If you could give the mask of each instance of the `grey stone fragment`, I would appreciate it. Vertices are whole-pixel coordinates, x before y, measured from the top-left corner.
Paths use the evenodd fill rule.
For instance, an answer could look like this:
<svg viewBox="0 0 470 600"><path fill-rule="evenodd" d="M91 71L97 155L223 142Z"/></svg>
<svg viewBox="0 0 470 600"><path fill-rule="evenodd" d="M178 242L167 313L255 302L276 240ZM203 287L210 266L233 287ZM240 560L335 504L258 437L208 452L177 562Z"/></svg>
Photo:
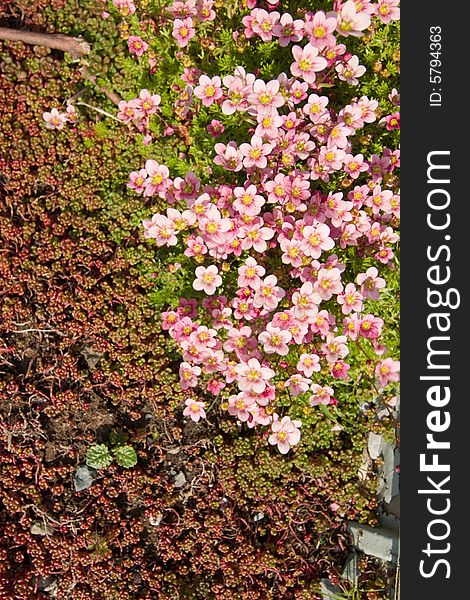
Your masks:
<svg viewBox="0 0 470 600"><path fill-rule="evenodd" d="M40 576L37 581L37 588L39 592L43 591L49 593L53 591L57 588L57 581L55 577L50 575L51 576L44 577Z"/></svg>
<svg viewBox="0 0 470 600"><path fill-rule="evenodd" d="M173 483L175 487L179 488L184 486L186 483L186 479L185 475L181 470L176 476Z"/></svg>
<svg viewBox="0 0 470 600"><path fill-rule="evenodd" d="M399 551L399 537L397 532L382 527L378 528L373 528L366 525L361 525L354 522L348 522L348 529L353 536L356 549L361 551L370 556L376 557L388 562L396 563Z"/></svg>
<svg viewBox="0 0 470 600"><path fill-rule="evenodd" d="M342 579L347 581L354 585L356 584L358 580L360 575L360 571L358 565L357 553L353 552L348 556L342 574Z"/></svg>
<svg viewBox="0 0 470 600"><path fill-rule="evenodd" d="M385 441L382 445L383 464L379 473L382 483L378 494L380 498L383 498L386 503L389 503L393 497L399 493L398 482L398 474L396 471L396 467L400 461L399 451L395 450L395 445Z"/></svg>
<svg viewBox="0 0 470 600"><path fill-rule="evenodd" d="M328 579L324 578L325 579L321 579L321 583L320 592L322 596L322 600L340 600L343 596L342 592L340 588L332 584Z"/></svg>
<svg viewBox="0 0 470 600"><path fill-rule="evenodd" d="M386 504L380 508L378 516L380 525L381 526L387 529L393 530L399 533L400 527L400 522L398 518L394 514L390 514L385 510L388 505Z"/></svg>
<svg viewBox="0 0 470 600"><path fill-rule="evenodd" d="M263 519L265 516L263 512L260 512L256 514L253 519L254 522L257 522Z"/></svg>
<svg viewBox="0 0 470 600"><path fill-rule="evenodd" d="M54 531L52 527L51 527L46 523L42 521L35 521L31 526L30 531L32 535L36 535L41 536L51 535Z"/></svg>
<svg viewBox="0 0 470 600"><path fill-rule="evenodd" d="M97 477L97 471L93 468L86 465L78 465L75 472L74 482L74 486L76 491L81 491L89 488Z"/></svg>
<svg viewBox="0 0 470 600"><path fill-rule="evenodd" d="M85 360L89 369L93 369L98 363L101 359L103 355L95 350L89 346L85 346L81 352L81 354Z"/></svg>
<svg viewBox="0 0 470 600"><path fill-rule="evenodd" d="M382 436L370 431L368 439L368 452L371 458L374 460L378 459L381 453L382 446L383 440Z"/></svg>

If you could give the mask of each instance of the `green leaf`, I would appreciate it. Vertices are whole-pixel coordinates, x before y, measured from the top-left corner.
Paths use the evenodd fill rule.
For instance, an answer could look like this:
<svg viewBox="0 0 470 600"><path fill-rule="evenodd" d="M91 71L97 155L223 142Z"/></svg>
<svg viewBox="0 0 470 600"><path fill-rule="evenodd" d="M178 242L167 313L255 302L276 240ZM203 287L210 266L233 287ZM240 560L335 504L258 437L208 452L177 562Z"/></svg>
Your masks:
<svg viewBox="0 0 470 600"><path fill-rule="evenodd" d="M136 452L132 446L119 446L113 450L115 455L116 461L119 465L125 468L130 468L136 465L138 460Z"/></svg>
<svg viewBox="0 0 470 600"><path fill-rule="evenodd" d="M98 469L107 468L112 462L112 457L107 446L103 444L95 445L89 448L87 452L86 459L86 464L91 467Z"/></svg>

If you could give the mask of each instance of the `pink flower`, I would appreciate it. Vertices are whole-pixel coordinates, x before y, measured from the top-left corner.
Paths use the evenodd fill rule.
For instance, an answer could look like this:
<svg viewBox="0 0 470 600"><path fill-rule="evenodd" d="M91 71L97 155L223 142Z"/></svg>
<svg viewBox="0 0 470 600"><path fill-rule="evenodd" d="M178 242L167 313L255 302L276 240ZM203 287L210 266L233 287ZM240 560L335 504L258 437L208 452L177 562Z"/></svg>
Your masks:
<svg viewBox="0 0 470 600"><path fill-rule="evenodd" d="M140 93L138 99L136 99L136 104L139 109L146 115L154 114L161 102L161 97L157 94L152 95L147 89L143 89Z"/></svg>
<svg viewBox="0 0 470 600"><path fill-rule="evenodd" d="M336 379L343 379L347 380L350 379L348 373L349 369L350 371L351 366L343 361L336 361L331 368L331 372L332 376Z"/></svg>
<svg viewBox="0 0 470 600"><path fill-rule="evenodd" d="M227 96L222 105L222 110L223 114L228 115L235 113L237 111L244 111L248 106L248 97L252 91L252 87L247 85L240 77L226 76L223 80L224 85L228 87Z"/></svg>
<svg viewBox="0 0 470 600"><path fill-rule="evenodd" d="M201 75L199 79L199 85L194 88L194 95L198 98L202 100L202 104L207 107L211 106L215 101L222 97L223 94L221 86L221 79L217 76L210 78L206 75Z"/></svg>
<svg viewBox="0 0 470 600"><path fill-rule="evenodd" d="M280 85L278 80L273 80L266 83L262 80L259 79L254 82L253 91L248 97L249 103L259 108L279 108L285 103L285 99L279 91Z"/></svg>
<svg viewBox="0 0 470 600"><path fill-rule="evenodd" d="M324 223L320 223L316 225L309 225L303 228L302 235L305 241L304 252L306 255L316 259L320 257L323 251L331 250L334 246L334 240L329 236L330 232L330 228Z"/></svg>
<svg viewBox="0 0 470 600"><path fill-rule="evenodd" d="M207 390L212 394L217 396L220 392L226 385L223 381L214 379L210 380L207 385Z"/></svg>
<svg viewBox="0 0 470 600"><path fill-rule="evenodd" d="M292 338L291 332L272 326L269 322L266 327L266 331L262 332L258 337L259 342L263 344L264 350L267 354L278 354L285 357L289 352L289 348L288 345Z"/></svg>
<svg viewBox="0 0 470 600"><path fill-rule="evenodd" d="M309 281L302 285L299 291L295 291L292 297L293 311L296 318L301 319L304 317L315 317L318 312L318 306L322 300L318 293L314 292L314 288L312 283Z"/></svg>
<svg viewBox="0 0 470 600"><path fill-rule="evenodd" d="M207 248L204 243L204 240L200 236L196 236L188 239L186 243L187 247L184 253L186 256L193 257L199 256L203 255L207 253Z"/></svg>
<svg viewBox="0 0 470 600"><path fill-rule="evenodd" d="M362 65L359 65L359 58L354 55L345 63L341 63L335 67L338 74L339 79L346 82L350 85L358 85L359 82L357 78L361 76L366 72L366 68Z"/></svg>
<svg viewBox="0 0 470 600"><path fill-rule="evenodd" d="M191 17L188 17L183 20L179 19L175 19L173 23L173 27L172 35L177 42L180 48L186 47L191 39L195 36L195 30L193 27L193 21Z"/></svg>
<svg viewBox="0 0 470 600"><path fill-rule="evenodd" d="M141 194L144 190L147 183L147 172L144 168L137 172L131 172L129 175L129 182L127 183L127 187L134 190L137 194Z"/></svg>
<svg viewBox="0 0 470 600"><path fill-rule="evenodd" d="M368 170L368 164L364 161L364 157L362 154L358 154L355 156L348 154L344 160L343 167L345 172L353 179L357 179L361 173Z"/></svg>
<svg viewBox="0 0 470 600"><path fill-rule="evenodd" d="M238 286L243 287L250 287L255 290L258 289L261 283L261 277L263 277L266 271L262 266L257 264L256 260L252 257L249 257L245 262L245 264L238 268L238 277L237 282Z"/></svg>
<svg viewBox="0 0 470 600"><path fill-rule="evenodd" d="M349 350L346 344L347 338L346 336L336 336L336 337L332 334L328 334L325 343L321 345L321 349L329 363L333 363L349 354Z"/></svg>
<svg viewBox="0 0 470 600"><path fill-rule="evenodd" d="M219 121L215 119L214 118L208 126L207 125L207 130L213 138L217 138L218 137L225 131L225 127L222 122Z"/></svg>
<svg viewBox="0 0 470 600"><path fill-rule="evenodd" d="M333 17L327 17L323 11L317 11L312 18L307 20L304 28L305 32L310 38L309 43L320 50L326 47L332 47L336 45L336 40L333 34L337 25L337 19Z"/></svg>
<svg viewBox="0 0 470 600"><path fill-rule="evenodd" d="M127 39L128 44L128 48L130 52L134 54L138 57L142 56L149 46L140 36L129 36L128 41Z"/></svg>
<svg viewBox="0 0 470 600"><path fill-rule="evenodd" d="M305 354L305 353L300 356L299 362L297 364L297 370L302 373L307 377L311 377L314 372L320 372L319 356L315 354Z"/></svg>
<svg viewBox="0 0 470 600"><path fill-rule="evenodd" d="M119 11L122 16L128 16L135 13L136 9L135 5L134 4L131 0L113 0L114 5Z"/></svg>
<svg viewBox="0 0 470 600"><path fill-rule="evenodd" d="M352 283L348 283L345 288L343 292L339 294L337 298L337 302L341 305L341 310L344 315L349 315L352 311L357 312L361 312L363 305L363 297L361 293L356 290L356 286Z"/></svg>
<svg viewBox="0 0 470 600"><path fill-rule="evenodd" d="M399 0L379 0L375 6L375 13L380 19L384 24L388 24L392 20L400 20L400 15Z"/></svg>
<svg viewBox="0 0 470 600"><path fill-rule="evenodd" d="M58 129L58 130L62 129L64 125L67 121L67 117L64 113L59 113L57 109L53 108L50 112L43 112L43 118L46 123L46 128L51 129Z"/></svg>
<svg viewBox="0 0 470 600"><path fill-rule="evenodd" d="M401 106L400 105L400 94L396 88L393 88L391 93L388 96L388 98L393 105L397 107Z"/></svg>
<svg viewBox="0 0 470 600"><path fill-rule="evenodd" d="M399 379L400 364L399 361L394 361L390 357L379 362L375 369L375 373L379 378L381 387L385 387L389 382L397 382Z"/></svg>
<svg viewBox="0 0 470 600"><path fill-rule="evenodd" d="M377 118L376 111L378 107L378 101L374 100L369 100L366 96L362 96L356 105L361 109L361 114L362 118L365 123L370 123L375 122Z"/></svg>
<svg viewBox="0 0 470 600"><path fill-rule="evenodd" d="M251 14L251 30L260 37L263 41L267 42L272 40L273 29L281 16L278 12L273 12L269 13L263 9L259 9L255 8Z"/></svg>
<svg viewBox="0 0 470 600"><path fill-rule="evenodd" d="M339 269L335 268L329 269L322 269L319 271L317 280L314 285L314 289L323 301L328 301L334 294L338 294L343 290L343 286L341 282L341 275Z"/></svg>
<svg viewBox="0 0 470 600"><path fill-rule="evenodd" d="M237 146L236 142L231 141L227 145L220 143L215 144L214 148L217 155L214 157L214 163L221 166L226 170L236 172L241 170L243 166L242 159L243 161L243 155Z"/></svg>
<svg viewBox="0 0 470 600"><path fill-rule="evenodd" d="M292 49L294 60L290 68L292 74L296 77L301 77L306 82L310 84L314 83L316 78L316 73L321 71L327 67L327 60L323 57L318 55L319 53L317 48L308 43L305 47L295 46Z"/></svg>
<svg viewBox="0 0 470 600"><path fill-rule="evenodd" d="M270 112L266 112L270 109L265 109L258 112L257 117L258 124L254 134L259 137L273 139L278 136L279 128L284 124L283 118L277 114L277 110L272 108Z"/></svg>
<svg viewBox="0 0 470 600"><path fill-rule="evenodd" d="M279 21L274 26L272 30L273 35L279 38L279 44L282 48L286 46L291 42L298 42L302 40L303 34L303 21L299 19L294 21L291 15L286 13L281 16Z"/></svg>
<svg viewBox="0 0 470 600"><path fill-rule="evenodd" d="M263 197L257 194L257 189L255 185L251 185L246 188L236 187L234 190L235 201L233 203L233 207L242 215L254 216L260 213L262 206L266 203Z"/></svg>
<svg viewBox="0 0 470 600"><path fill-rule="evenodd" d="M195 271L196 277L195 281L193 283L193 288L198 291L202 290L208 295L213 295L218 287L222 284L222 277L218 274L218 270L215 265L211 265L207 268L203 266L197 267Z"/></svg>
<svg viewBox="0 0 470 600"><path fill-rule="evenodd" d="M206 418L206 414L204 409L205 407L205 402L197 401L193 399L187 399L185 402L186 407L183 412L183 416L189 416L194 422L198 422L202 418Z"/></svg>
<svg viewBox="0 0 470 600"><path fill-rule="evenodd" d="M290 88L290 97L289 101L293 104L298 104L304 100L307 96L307 92L309 87L308 83L295 80Z"/></svg>
<svg viewBox="0 0 470 600"><path fill-rule="evenodd" d="M399 111L394 113L386 116L386 130L391 131L396 129L400 129L400 115Z"/></svg>
<svg viewBox="0 0 470 600"><path fill-rule="evenodd" d="M297 240L282 239L280 245L283 254L281 259L284 264L290 264L294 267L299 267L302 263L304 258L303 245L301 241Z"/></svg>
<svg viewBox="0 0 470 600"><path fill-rule="evenodd" d="M241 248L244 250L248 250L252 248L257 252L262 253L266 251L267 247L266 241L272 239L274 236L274 231L270 228L262 226L262 221L260 218L259 221L254 223L246 228L245 237L243 238Z"/></svg>
<svg viewBox="0 0 470 600"><path fill-rule="evenodd" d="M157 193L161 198L165 198L165 193L169 184L169 169L165 165L161 165L151 158L145 162L145 169L149 178L148 182L145 189L145 196L151 196Z"/></svg>
<svg viewBox="0 0 470 600"><path fill-rule="evenodd" d="M120 101L118 105L119 111L117 117L125 123L130 123L132 120L137 119L138 115L141 114L136 103L135 99L128 102L124 101Z"/></svg>
<svg viewBox="0 0 470 600"><path fill-rule="evenodd" d="M378 277L378 270L374 267L370 267L365 273L361 273L357 276L356 280L359 286L361 284L361 292L365 298L369 298L372 300L377 300L380 294L380 290L386 286L386 281L382 278Z"/></svg>
<svg viewBox="0 0 470 600"><path fill-rule="evenodd" d="M173 327L175 327L178 322L178 314L174 311L168 311L162 313L162 329L165 330L170 330L170 332Z"/></svg>
<svg viewBox="0 0 470 600"><path fill-rule="evenodd" d="M281 287L277 286L277 279L275 275L268 275L261 283L253 299L253 303L255 307L261 307L271 311L276 309L281 299L285 296L285 292Z"/></svg>
<svg viewBox="0 0 470 600"><path fill-rule="evenodd" d="M151 238L155 239L157 246L173 246L177 244L178 240L175 234L175 226L172 220L168 219L166 216L159 214L154 214L151 220L144 220L143 225L145 230L144 235L145 238Z"/></svg>
<svg viewBox="0 0 470 600"><path fill-rule="evenodd" d="M237 395L233 395L229 397L229 403L228 410L229 414L237 417L240 421L245 422L250 418L251 413L256 407L255 400L247 394L242 392Z"/></svg>
<svg viewBox="0 0 470 600"><path fill-rule="evenodd" d="M320 118L328 113L326 107L329 101L327 97L323 96L319 96L316 94L310 94L308 98L307 104L304 105L302 110L304 114L308 115L312 122L315 123L319 122Z"/></svg>
<svg viewBox="0 0 470 600"><path fill-rule="evenodd" d="M72 123L76 123L78 120L79 116L76 110L74 105L70 103L70 104L67 105L65 115L67 121Z"/></svg>
<svg viewBox="0 0 470 600"><path fill-rule="evenodd" d="M186 362L182 362L179 368L180 384L182 389L185 390L191 387L197 387L198 377L201 373L201 368L198 366L193 366Z"/></svg>
<svg viewBox="0 0 470 600"><path fill-rule="evenodd" d="M234 368L238 376L238 385L240 390L244 392L252 392L260 394L265 390L268 381L274 377L275 373L271 368L262 366L256 358L251 358L245 363L241 363Z"/></svg>
<svg viewBox="0 0 470 600"><path fill-rule="evenodd" d="M361 319L359 323L359 335L365 338L372 339L376 339L380 336L384 322L381 318L376 317L372 314L368 314Z"/></svg>
<svg viewBox="0 0 470 600"><path fill-rule="evenodd" d="M358 12L354 0L348 0L341 8L337 15L337 30L341 35L346 36L353 35L351 36L359 37L363 35L363 31L369 27L371 22L370 17L366 12Z"/></svg>
<svg viewBox="0 0 470 600"><path fill-rule="evenodd" d="M291 420L291 417L286 416L279 420L278 416L274 414L274 419L272 425L271 424L272 433L269 437L268 440L271 445L277 445L278 449L282 454L286 454L290 449L290 447L297 444L300 440L301 435L299 429L301 426L301 422L297 420Z"/></svg>
<svg viewBox="0 0 470 600"><path fill-rule="evenodd" d="M200 21L204 22L213 21L215 18L216 14L212 7L213 7L213 0L198 0L197 5L197 17Z"/></svg>
<svg viewBox="0 0 470 600"><path fill-rule="evenodd" d="M285 387L289 389L290 394L295 397L306 392L309 388L311 380L301 376L300 374L295 374L288 379L285 383Z"/></svg>
<svg viewBox="0 0 470 600"><path fill-rule="evenodd" d="M321 386L317 384L311 384L311 391L314 393L309 397L309 402L311 406L317 406L318 404L329 405L335 391L331 387L327 386Z"/></svg>

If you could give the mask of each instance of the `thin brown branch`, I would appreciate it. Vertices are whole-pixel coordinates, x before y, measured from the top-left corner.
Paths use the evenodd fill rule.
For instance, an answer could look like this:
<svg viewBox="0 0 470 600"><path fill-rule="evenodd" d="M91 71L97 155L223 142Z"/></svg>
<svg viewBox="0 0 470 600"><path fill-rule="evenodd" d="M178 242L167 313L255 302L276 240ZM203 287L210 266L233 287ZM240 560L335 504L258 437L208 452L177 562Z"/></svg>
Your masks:
<svg viewBox="0 0 470 600"><path fill-rule="evenodd" d="M78 59L90 52L90 46L85 40L80 37L72 37L61 34L52 34L32 32L0 27L0 40L15 41L19 41L28 44L39 46L43 46L59 50L70 53L74 59Z"/></svg>

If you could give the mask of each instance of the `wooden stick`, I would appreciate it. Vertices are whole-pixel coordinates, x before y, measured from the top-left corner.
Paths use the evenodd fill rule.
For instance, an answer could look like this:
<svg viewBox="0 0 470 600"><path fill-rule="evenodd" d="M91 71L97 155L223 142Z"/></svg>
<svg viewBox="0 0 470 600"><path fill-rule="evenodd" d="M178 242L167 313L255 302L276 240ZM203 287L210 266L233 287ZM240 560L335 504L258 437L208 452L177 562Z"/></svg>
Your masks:
<svg viewBox="0 0 470 600"><path fill-rule="evenodd" d="M59 50L70 53L74 59L78 59L90 52L91 48L89 44L81 37L76 38L60 34L49 34L32 32L0 27L0 40L15 41L19 41L28 44L39 46L43 46Z"/></svg>

